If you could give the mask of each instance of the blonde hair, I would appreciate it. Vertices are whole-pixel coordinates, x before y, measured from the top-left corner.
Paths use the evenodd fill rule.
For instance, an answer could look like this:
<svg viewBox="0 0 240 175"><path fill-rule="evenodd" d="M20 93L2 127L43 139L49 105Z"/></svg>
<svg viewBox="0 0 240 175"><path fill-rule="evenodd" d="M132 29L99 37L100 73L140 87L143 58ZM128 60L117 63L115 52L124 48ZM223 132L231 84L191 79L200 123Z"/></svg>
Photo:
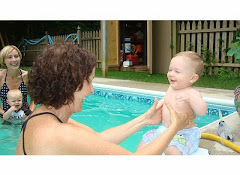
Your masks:
<svg viewBox="0 0 240 175"><path fill-rule="evenodd" d="M13 96L21 96L22 98L22 94L21 91L18 89L12 89L14 90L9 90L9 92L7 94L7 99L11 98Z"/></svg>
<svg viewBox="0 0 240 175"><path fill-rule="evenodd" d="M195 71L195 73L199 75L199 78L202 74L204 69L203 58L195 52L193 51L185 51L177 53L174 57L179 56L181 56L188 59L188 60L192 61L193 65L194 65L196 73Z"/></svg>
<svg viewBox="0 0 240 175"><path fill-rule="evenodd" d="M22 59L22 55L21 52L16 46L12 45L8 45L6 46L1 50L0 55L0 61L1 67L2 65L5 69L6 68L5 61L5 59L9 54L10 53L14 50L16 50L18 53L20 57L20 59Z"/></svg>

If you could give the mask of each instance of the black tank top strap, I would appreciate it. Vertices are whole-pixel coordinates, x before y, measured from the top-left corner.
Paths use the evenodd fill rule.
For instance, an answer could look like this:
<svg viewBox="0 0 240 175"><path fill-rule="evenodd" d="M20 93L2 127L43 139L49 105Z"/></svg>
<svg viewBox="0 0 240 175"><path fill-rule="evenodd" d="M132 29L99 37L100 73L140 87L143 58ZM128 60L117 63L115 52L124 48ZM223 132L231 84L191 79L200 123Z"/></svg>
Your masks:
<svg viewBox="0 0 240 175"><path fill-rule="evenodd" d="M23 82L22 72L21 69L19 69L22 82Z"/></svg>
<svg viewBox="0 0 240 175"><path fill-rule="evenodd" d="M5 81L4 82L6 83L7 74L7 70L5 76Z"/></svg>
<svg viewBox="0 0 240 175"><path fill-rule="evenodd" d="M58 118L60 117L58 117L54 114L50 112L41 112L43 113L38 113L33 115L29 117L28 118L23 124L22 127L21 131L22 129L23 131L23 149L24 155L27 155L25 149L24 139L24 135L27 123L30 119L37 116L46 114L50 114L56 117L59 122L62 123L64 123Z"/></svg>

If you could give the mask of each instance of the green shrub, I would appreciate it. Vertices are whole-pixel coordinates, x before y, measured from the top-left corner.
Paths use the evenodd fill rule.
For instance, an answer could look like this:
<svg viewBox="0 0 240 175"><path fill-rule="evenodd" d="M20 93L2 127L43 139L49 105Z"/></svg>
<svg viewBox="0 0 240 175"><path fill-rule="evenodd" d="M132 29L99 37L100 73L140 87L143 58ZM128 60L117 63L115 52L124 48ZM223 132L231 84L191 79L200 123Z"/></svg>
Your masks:
<svg viewBox="0 0 240 175"><path fill-rule="evenodd" d="M238 77L237 73L232 71L232 70L228 68L222 68L224 67L220 68L219 69L217 77L222 80L233 79Z"/></svg>
<svg viewBox="0 0 240 175"><path fill-rule="evenodd" d="M239 27L235 33L234 38L232 42L233 43L227 53L227 56L234 56L236 59L238 63L240 60L240 29Z"/></svg>

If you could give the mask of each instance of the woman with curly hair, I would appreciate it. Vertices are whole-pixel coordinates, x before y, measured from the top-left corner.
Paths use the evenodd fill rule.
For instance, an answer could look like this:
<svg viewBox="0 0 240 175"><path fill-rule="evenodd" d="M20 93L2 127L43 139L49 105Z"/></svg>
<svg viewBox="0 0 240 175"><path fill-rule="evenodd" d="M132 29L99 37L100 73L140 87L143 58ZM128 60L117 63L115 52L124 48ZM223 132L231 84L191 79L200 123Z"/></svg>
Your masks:
<svg viewBox="0 0 240 175"><path fill-rule="evenodd" d="M27 94L28 94L27 90L28 76L28 72L21 69L19 69L20 64L22 57L22 55L20 51L16 46L12 45L8 45L3 48L0 53L0 61L1 67L6 68L1 71L0 72L0 83L1 87L0 92L1 104L2 102L0 109L0 118L2 118L4 113L11 107L7 102L7 93L11 90L15 89L19 89L21 91L23 98L23 106L25 109L29 109L32 111L34 110L36 106L32 100L30 103L30 107L27 101Z"/></svg>
<svg viewBox="0 0 240 175"><path fill-rule="evenodd" d="M29 94L36 104L41 104L30 116L24 123L22 129L16 151L16 154L24 155L28 154L35 155L60 155L64 154L71 155L108 155L133 154L125 149L118 145L127 138L145 126L159 124L161 121L161 105L157 108L158 99L156 99L152 107L147 112L124 124L113 128L108 129L100 133L85 125L71 119L70 116L74 113L82 111L83 99L94 92L92 82L95 75L95 70L96 60L94 55L88 51L73 43L56 43L47 47L38 57L28 75L29 83ZM150 144L135 153L136 154L161 154L178 130L182 129L189 123L188 114L178 114L168 105L172 115L172 123L166 132L158 137ZM192 115L191 120L196 117Z"/></svg>

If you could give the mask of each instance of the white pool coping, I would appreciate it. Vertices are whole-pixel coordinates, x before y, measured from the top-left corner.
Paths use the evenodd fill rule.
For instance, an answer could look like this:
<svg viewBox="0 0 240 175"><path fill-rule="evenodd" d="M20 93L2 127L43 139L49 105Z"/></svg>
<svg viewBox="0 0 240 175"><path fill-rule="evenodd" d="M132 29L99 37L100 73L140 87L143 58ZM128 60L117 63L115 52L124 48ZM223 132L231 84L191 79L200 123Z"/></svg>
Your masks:
<svg viewBox="0 0 240 175"><path fill-rule="evenodd" d="M219 120L217 120L213 122L201 127L200 130L201 128L201 130L209 127L214 124L219 122ZM224 120L231 117L236 114L238 113L236 112L233 113L228 115L224 117Z"/></svg>

